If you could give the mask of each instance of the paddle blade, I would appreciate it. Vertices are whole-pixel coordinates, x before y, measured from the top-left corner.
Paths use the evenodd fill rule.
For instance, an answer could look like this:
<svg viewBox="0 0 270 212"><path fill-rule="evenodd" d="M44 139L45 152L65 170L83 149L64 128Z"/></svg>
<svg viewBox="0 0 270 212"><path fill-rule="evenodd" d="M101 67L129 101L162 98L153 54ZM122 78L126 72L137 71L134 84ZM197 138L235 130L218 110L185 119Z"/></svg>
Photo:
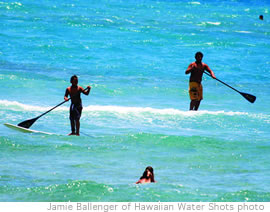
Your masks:
<svg viewBox="0 0 270 212"><path fill-rule="evenodd" d="M241 95L250 102L253 103L255 102L256 98L257 97L250 94L240 92Z"/></svg>
<svg viewBox="0 0 270 212"><path fill-rule="evenodd" d="M31 127L32 125L39 117L36 118L24 121L18 124L18 126L25 128L27 128L27 129Z"/></svg>

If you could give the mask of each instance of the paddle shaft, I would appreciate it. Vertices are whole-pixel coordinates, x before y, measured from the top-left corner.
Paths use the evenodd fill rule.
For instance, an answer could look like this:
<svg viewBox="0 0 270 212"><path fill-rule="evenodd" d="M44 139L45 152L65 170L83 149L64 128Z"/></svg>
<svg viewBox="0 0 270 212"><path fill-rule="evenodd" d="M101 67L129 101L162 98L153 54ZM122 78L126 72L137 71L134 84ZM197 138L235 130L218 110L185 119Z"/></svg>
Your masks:
<svg viewBox="0 0 270 212"><path fill-rule="evenodd" d="M69 98L69 99L62 102L57 105L44 113L37 117L37 119L48 113L56 108L60 106L71 99L72 98L78 95L79 95L79 91L78 93ZM86 88L82 91L85 91L89 88Z"/></svg>
<svg viewBox="0 0 270 212"><path fill-rule="evenodd" d="M54 107L44 113L33 119L27 120L20 123L17 125L25 128L30 128L33 123L38 119L51 111L63 104L68 101L72 98L80 94L79 91L78 93L72 96L66 100L60 103ZM89 88L86 88L82 91L85 91Z"/></svg>
<svg viewBox="0 0 270 212"><path fill-rule="evenodd" d="M66 101L64 101L54 107L42 114L35 118L37 119L45 115L56 108L68 101L70 100L70 98Z"/></svg>
<svg viewBox="0 0 270 212"><path fill-rule="evenodd" d="M216 78L213 79L215 79L228 87L232 89L241 94L243 93L234 88L222 81ZM205 75L206 73L207 75L212 77L211 74L208 73L204 71Z"/></svg>
<svg viewBox="0 0 270 212"><path fill-rule="evenodd" d="M241 92L234 88L222 81L216 78L213 78L225 85L232 89L240 94L247 100L252 103L254 103L256 99L256 96L249 94ZM207 74L204 70L204 73L210 76L211 76L208 72Z"/></svg>

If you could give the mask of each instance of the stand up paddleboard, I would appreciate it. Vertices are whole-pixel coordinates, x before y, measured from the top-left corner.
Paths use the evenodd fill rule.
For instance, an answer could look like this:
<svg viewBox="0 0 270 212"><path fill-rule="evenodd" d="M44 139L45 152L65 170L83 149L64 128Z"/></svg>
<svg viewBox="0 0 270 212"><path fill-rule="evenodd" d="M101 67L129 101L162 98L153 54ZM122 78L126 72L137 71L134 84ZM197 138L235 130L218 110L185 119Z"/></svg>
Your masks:
<svg viewBox="0 0 270 212"><path fill-rule="evenodd" d="M52 135L54 134L40 131L38 131L25 128L15 125L9 123L5 123L4 125L9 128L15 130L25 133L32 133L43 134L48 135Z"/></svg>

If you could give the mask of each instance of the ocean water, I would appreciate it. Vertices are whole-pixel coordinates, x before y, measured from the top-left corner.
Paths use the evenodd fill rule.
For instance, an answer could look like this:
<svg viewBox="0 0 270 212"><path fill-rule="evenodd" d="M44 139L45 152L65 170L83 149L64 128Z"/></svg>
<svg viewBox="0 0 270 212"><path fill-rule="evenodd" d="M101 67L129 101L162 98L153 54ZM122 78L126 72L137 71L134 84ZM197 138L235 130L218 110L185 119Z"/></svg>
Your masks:
<svg viewBox="0 0 270 212"><path fill-rule="evenodd" d="M270 201L269 161L270 141L270 110L268 105L270 100L270 30L269 1L215 0L184 1L170 0L98 0L68 0L58 1L46 0L36 1L30 0L0 1L0 160L0 201L32 201L152 201L261 202ZM39 119L32 125L31 129L53 133L52 135L26 134L12 130L4 126L6 122L14 124L36 117L63 101L65 89L70 85L69 80L73 74L79 75L79 84L84 87L91 85L92 89L89 96L82 96L84 108L81 119L81 137L65 136L70 132L69 117L69 103L64 104ZM217 77L240 91L257 96L257 100L253 105L236 92L208 76L203 76L204 96L199 111L189 112L188 77L184 72L189 64L194 61L194 55L198 50L204 53L203 61L209 65ZM157 183L136 185L146 166L153 166ZM262 13L264 20L258 20Z"/></svg>

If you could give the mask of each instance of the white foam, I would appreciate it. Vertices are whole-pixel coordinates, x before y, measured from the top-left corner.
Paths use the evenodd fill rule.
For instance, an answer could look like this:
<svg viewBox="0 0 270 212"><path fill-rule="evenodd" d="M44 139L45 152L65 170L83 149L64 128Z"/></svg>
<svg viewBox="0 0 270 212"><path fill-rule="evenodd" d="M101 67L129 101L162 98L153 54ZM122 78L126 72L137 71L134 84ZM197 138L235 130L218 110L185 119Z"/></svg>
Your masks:
<svg viewBox="0 0 270 212"><path fill-rule="evenodd" d="M189 2L189 4L198 5L202 4L199 2Z"/></svg>
<svg viewBox="0 0 270 212"><path fill-rule="evenodd" d="M191 116L214 115L219 115L221 114L229 116L238 115L247 115L249 114L245 112L221 111L209 111L205 110L195 111L185 111L173 108L168 108L160 109L148 107L132 107L120 106L110 105L106 106L98 105L92 105L88 106L84 106L84 107L83 111L87 113L96 112L94 113L100 112L116 114L132 114L136 115L140 114L142 115L146 114L165 115L177 115L190 117ZM46 111L51 109L51 108L55 106L56 105L50 106L45 106L47 107L29 105L20 103L16 101L0 100L0 108L6 107L9 109L17 111ZM67 111L69 110L69 106L61 106L57 108L56 107L55 111Z"/></svg>
<svg viewBox="0 0 270 212"><path fill-rule="evenodd" d="M45 111L49 110L56 105L49 107L51 106L46 106L46 107L30 105L20 103L16 101L0 100L0 107L6 107L12 110L19 111L23 110L26 111ZM68 107L58 107L60 108L56 108L55 110L68 110Z"/></svg>
<svg viewBox="0 0 270 212"><path fill-rule="evenodd" d="M214 25L221 25L221 22L207 22L207 24Z"/></svg>
<svg viewBox="0 0 270 212"><path fill-rule="evenodd" d="M246 115L249 113L240 112L236 112L228 111L230 112L220 111L209 111L205 110L197 111L184 111L177 109L171 108L159 109L148 107L134 107L114 106L106 106L92 105L94 106L90 106L84 107L84 111L91 112L107 112L111 113L128 114L132 113L137 114L142 114L147 113L163 115L175 115L190 116L211 115L218 115L222 114L231 116L236 115Z"/></svg>
<svg viewBox="0 0 270 212"><path fill-rule="evenodd" d="M247 34L253 33L250 31L236 31L234 32Z"/></svg>

